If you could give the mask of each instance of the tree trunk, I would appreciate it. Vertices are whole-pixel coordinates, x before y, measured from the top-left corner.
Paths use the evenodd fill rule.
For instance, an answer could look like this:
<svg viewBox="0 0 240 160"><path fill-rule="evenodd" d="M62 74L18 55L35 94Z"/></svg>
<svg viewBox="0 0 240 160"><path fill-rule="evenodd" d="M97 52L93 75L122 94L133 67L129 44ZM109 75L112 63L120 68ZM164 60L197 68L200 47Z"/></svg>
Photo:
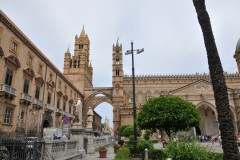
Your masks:
<svg viewBox="0 0 240 160"><path fill-rule="evenodd" d="M221 132L222 144L224 155L224 160L235 160L240 159L235 132L233 121L233 116L230 108L226 84L220 59L218 53L213 34L210 20L209 16L207 12L205 4L205 0L193 0L194 5L198 16L198 20L202 30L207 54L211 80L212 82L214 94L218 115L219 128Z"/></svg>

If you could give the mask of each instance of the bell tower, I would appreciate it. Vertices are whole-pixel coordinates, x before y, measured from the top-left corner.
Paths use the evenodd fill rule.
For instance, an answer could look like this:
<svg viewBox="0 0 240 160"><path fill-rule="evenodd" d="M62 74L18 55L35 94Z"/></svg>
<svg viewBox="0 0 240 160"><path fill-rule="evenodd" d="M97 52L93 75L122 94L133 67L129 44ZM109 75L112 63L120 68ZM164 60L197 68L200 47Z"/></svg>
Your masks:
<svg viewBox="0 0 240 160"><path fill-rule="evenodd" d="M114 135L118 135L118 129L120 125L120 108L123 107L123 74L124 76L123 68L122 45L119 45L118 39L116 45L113 44L112 63L112 83L113 91L112 96L113 114L114 120L113 118L114 130Z"/></svg>
<svg viewBox="0 0 240 160"><path fill-rule="evenodd" d="M235 52L234 57L236 61L238 69L239 74L240 72L240 38L237 43Z"/></svg>
<svg viewBox="0 0 240 160"><path fill-rule="evenodd" d="M90 42L88 36L85 32L84 27L83 28L80 35L81 36L75 35L75 41L74 54L72 57L68 47L68 49L65 54L64 61L64 76L66 76L76 87L83 95L84 89L85 88L90 88L93 86L92 83L92 79L93 69L89 60L90 52L89 54L90 46Z"/></svg>

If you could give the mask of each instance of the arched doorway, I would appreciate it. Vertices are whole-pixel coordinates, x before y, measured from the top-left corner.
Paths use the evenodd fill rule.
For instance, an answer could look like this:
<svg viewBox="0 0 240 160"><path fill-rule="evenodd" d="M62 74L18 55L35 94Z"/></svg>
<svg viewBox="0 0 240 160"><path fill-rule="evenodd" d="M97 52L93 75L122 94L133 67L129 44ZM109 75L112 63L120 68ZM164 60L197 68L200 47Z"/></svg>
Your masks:
<svg viewBox="0 0 240 160"><path fill-rule="evenodd" d="M95 107L94 111L100 116L101 116L101 125L102 127L101 134L111 134L113 137L113 108L111 104L104 102L103 102L99 104Z"/></svg>
<svg viewBox="0 0 240 160"><path fill-rule="evenodd" d="M200 126L196 127L196 133L199 135L210 135L219 134L219 130L217 118L217 112L213 105L209 103L202 103L198 105L198 111L199 111L201 116L201 120L199 125Z"/></svg>
<svg viewBox="0 0 240 160"><path fill-rule="evenodd" d="M112 99L111 95L108 94L110 93L106 93L98 90L98 91L92 93L86 98L85 105L83 111L83 118L84 126L86 126L86 119L87 113L90 107L94 110L94 115L93 130L96 131L101 132L103 126L102 123L104 123L106 117L108 117L108 121L111 125L112 124L114 120L113 113ZM111 109L108 108L110 107ZM100 118L101 116L101 120Z"/></svg>
<svg viewBox="0 0 240 160"><path fill-rule="evenodd" d="M50 124L48 120L44 120L42 126L41 133L41 137L45 136L44 135L44 128L49 128L50 126Z"/></svg>
<svg viewBox="0 0 240 160"><path fill-rule="evenodd" d="M50 122L49 124L48 120L45 120L43 123L43 128L47 128L50 127Z"/></svg>

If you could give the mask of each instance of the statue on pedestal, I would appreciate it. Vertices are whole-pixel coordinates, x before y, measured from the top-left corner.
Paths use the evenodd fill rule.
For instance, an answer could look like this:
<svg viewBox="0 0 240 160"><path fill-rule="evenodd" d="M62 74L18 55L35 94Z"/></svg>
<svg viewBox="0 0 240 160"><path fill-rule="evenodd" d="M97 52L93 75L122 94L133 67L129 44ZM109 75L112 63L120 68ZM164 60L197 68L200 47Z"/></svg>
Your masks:
<svg viewBox="0 0 240 160"><path fill-rule="evenodd" d="M91 107L89 107L89 109L87 113L87 124L86 128L91 129L93 128L93 124L92 126L93 122L93 115L94 115L93 111Z"/></svg>
<svg viewBox="0 0 240 160"><path fill-rule="evenodd" d="M76 107L76 113L78 116L78 121L77 119L76 123L74 123L74 126L80 126L81 128L82 124L82 103L80 98L77 98L77 102L75 104L74 102L74 107Z"/></svg>
<svg viewBox="0 0 240 160"><path fill-rule="evenodd" d="M110 126L109 120L107 116L105 119L104 128L104 132L109 134L113 135L113 131L111 127Z"/></svg>

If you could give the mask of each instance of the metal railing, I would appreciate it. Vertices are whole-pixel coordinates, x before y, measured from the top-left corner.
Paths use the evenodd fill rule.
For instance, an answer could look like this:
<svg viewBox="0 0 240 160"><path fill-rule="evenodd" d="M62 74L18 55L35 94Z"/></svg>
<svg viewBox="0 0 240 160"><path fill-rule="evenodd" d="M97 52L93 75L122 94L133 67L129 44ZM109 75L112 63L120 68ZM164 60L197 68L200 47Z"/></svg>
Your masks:
<svg viewBox="0 0 240 160"><path fill-rule="evenodd" d="M69 114L69 118L70 116L73 120L75 117L73 114Z"/></svg>
<svg viewBox="0 0 240 160"><path fill-rule="evenodd" d="M68 116L69 116L69 113L65 111L61 111L63 112L63 115Z"/></svg>
<svg viewBox="0 0 240 160"><path fill-rule="evenodd" d="M28 95L25 93L21 93L21 99L23 99L29 102L31 102L32 101L32 97Z"/></svg>
<svg viewBox="0 0 240 160"><path fill-rule="evenodd" d="M3 160L32 160L30 159L39 160L43 160L44 158L45 142L37 141L30 141L26 140L14 139L2 137L0 137L0 159Z"/></svg>
<svg viewBox="0 0 240 160"><path fill-rule="evenodd" d="M53 111L54 111L54 107L50 104L46 104L46 109Z"/></svg>
<svg viewBox="0 0 240 160"><path fill-rule="evenodd" d="M63 110L59 108L57 108L56 112L59 113L61 113L62 115L63 111Z"/></svg>
<svg viewBox="0 0 240 160"><path fill-rule="evenodd" d="M35 98L33 102L33 104L34 104L41 107L43 106L43 102L36 98Z"/></svg>
<svg viewBox="0 0 240 160"><path fill-rule="evenodd" d="M16 96L16 89L15 89L10 86L6 84L1 84L1 90L13 95Z"/></svg>

